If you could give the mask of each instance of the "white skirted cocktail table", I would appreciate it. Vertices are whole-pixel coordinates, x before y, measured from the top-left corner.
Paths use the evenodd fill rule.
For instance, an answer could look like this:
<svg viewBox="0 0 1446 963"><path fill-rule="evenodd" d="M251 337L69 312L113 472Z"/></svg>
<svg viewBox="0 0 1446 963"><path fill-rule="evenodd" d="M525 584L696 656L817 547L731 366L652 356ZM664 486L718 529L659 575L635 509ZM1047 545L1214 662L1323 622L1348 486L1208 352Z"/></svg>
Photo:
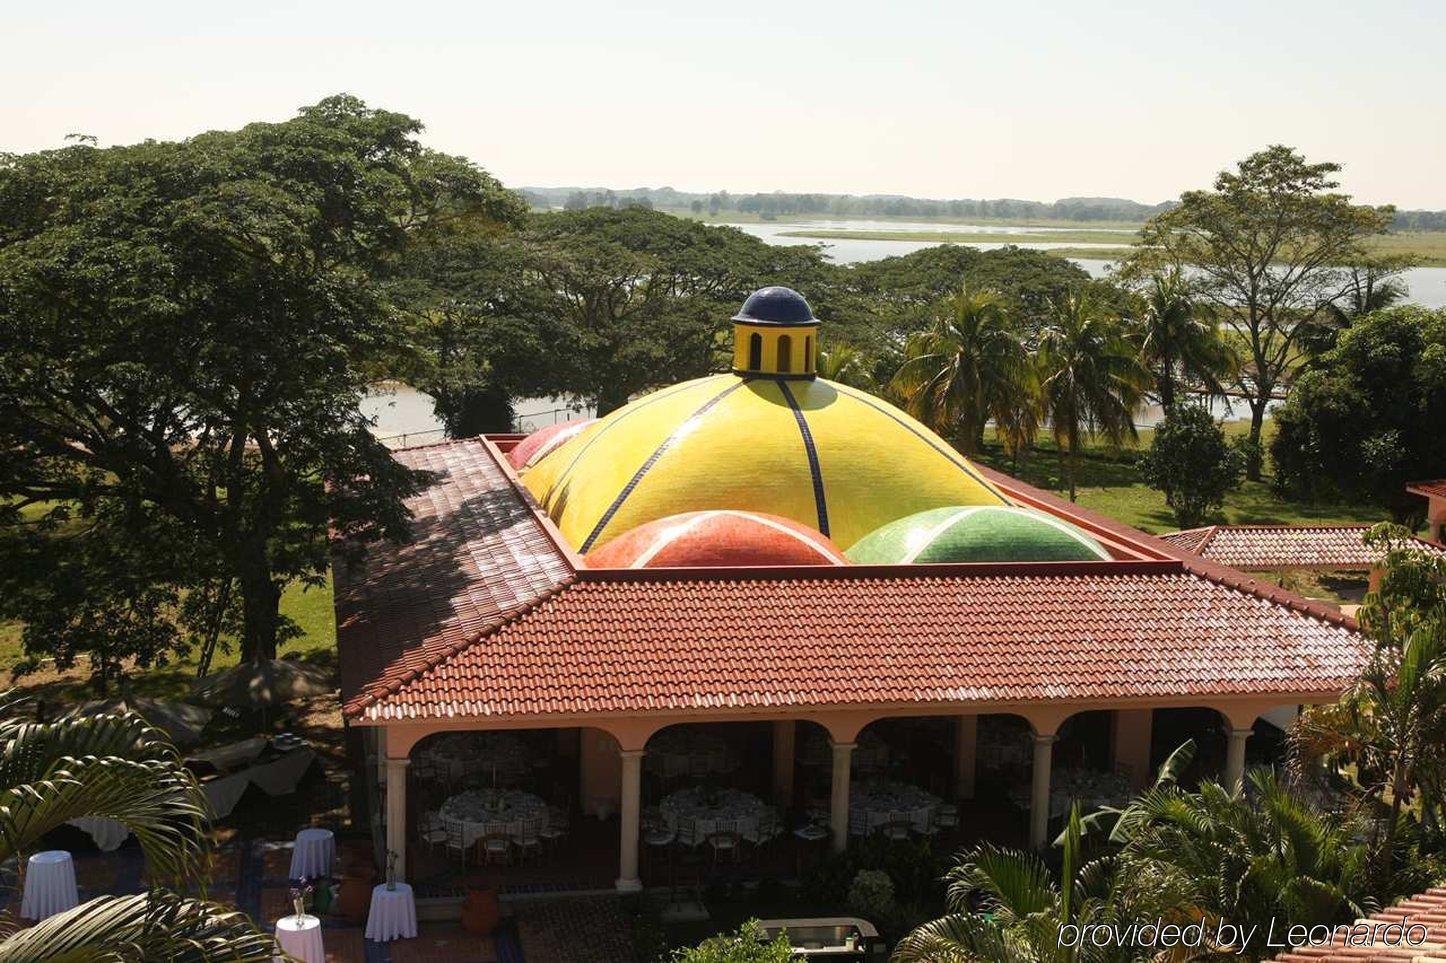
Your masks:
<svg viewBox="0 0 1446 963"><path fill-rule="evenodd" d="M373 941L384 942L400 938L415 938L417 934L416 911L412 888L407 883L395 883L395 889L389 889L385 883L377 885L373 890L365 933L365 938Z"/></svg>
<svg viewBox="0 0 1446 963"><path fill-rule="evenodd" d="M324 877L330 876L335 859L335 840L332 831L319 828L307 828L297 833L289 875L290 879L300 879Z"/></svg>
<svg viewBox="0 0 1446 963"><path fill-rule="evenodd" d="M275 937L280 950L291 957L304 963L325 963L326 959L322 936L321 921L318 917L307 914L299 916L293 914L281 918L275 925Z"/></svg>
<svg viewBox="0 0 1446 963"><path fill-rule="evenodd" d="M79 901L73 861L70 853L65 851L41 851L28 858L21 907L21 917L38 921L76 907Z"/></svg>

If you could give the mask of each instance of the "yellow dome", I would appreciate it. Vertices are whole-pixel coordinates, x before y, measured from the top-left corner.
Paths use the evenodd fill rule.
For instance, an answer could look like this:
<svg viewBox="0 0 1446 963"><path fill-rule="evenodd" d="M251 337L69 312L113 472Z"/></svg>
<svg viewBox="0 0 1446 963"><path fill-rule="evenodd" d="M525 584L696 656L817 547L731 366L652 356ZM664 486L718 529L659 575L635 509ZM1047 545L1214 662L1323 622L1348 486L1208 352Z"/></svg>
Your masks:
<svg viewBox="0 0 1446 963"><path fill-rule="evenodd" d="M1009 504L1006 498L943 440L902 411L862 391L810 376L742 373L710 376L661 389L612 412L536 462L522 479L577 550L586 553L640 524L692 510L731 509L780 515L819 530L841 545L849 545L888 522L925 510L947 506Z"/></svg>

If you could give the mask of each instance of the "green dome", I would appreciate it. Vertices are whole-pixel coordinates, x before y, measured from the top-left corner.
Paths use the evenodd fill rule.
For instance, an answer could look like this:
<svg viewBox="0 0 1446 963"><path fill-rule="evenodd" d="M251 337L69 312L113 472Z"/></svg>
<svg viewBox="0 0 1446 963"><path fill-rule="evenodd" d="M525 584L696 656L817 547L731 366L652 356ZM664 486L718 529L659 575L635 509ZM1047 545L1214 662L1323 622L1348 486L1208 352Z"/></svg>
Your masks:
<svg viewBox="0 0 1446 963"><path fill-rule="evenodd" d="M998 561L1016 562L1108 560L1111 556L1089 535L1059 518L1032 509L994 506L962 506L931 509L909 515L881 526L852 545L844 554L856 564L897 564Z"/></svg>

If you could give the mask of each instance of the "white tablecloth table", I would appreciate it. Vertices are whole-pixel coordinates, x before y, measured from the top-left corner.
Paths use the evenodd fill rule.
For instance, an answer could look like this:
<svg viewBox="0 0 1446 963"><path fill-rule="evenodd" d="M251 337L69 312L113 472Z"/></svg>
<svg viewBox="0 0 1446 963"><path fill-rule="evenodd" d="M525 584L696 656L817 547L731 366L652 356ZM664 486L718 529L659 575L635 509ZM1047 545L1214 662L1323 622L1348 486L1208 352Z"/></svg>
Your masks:
<svg viewBox="0 0 1446 963"><path fill-rule="evenodd" d="M927 832L934 815L942 804L942 799L914 786L891 780L876 780L857 784L851 788L849 810L849 830L851 835L869 835L899 821L906 821L915 832Z"/></svg>
<svg viewBox="0 0 1446 963"><path fill-rule="evenodd" d="M281 918L275 925L275 938L280 949L291 957L304 963L325 963L326 959L322 936L321 921L318 917L307 914L299 917L292 914ZM279 955L275 959L282 959Z"/></svg>
<svg viewBox="0 0 1446 963"><path fill-rule="evenodd" d="M489 790L468 790L451 797L443 803L438 812L439 819L449 831L461 830L464 845L470 847L480 838L490 835L505 835L518 840L527 835L536 836L549 824L548 806L544 799L534 794L518 790Z"/></svg>
<svg viewBox="0 0 1446 963"><path fill-rule="evenodd" d="M28 858L21 908L21 917L39 921L77 906L79 901L72 857L67 851L41 851Z"/></svg>
<svg viewBox="0 0 1446 963"><path fill-rule="evenodd" d="M694 847L707 843L708 838L718 832L734 832L751 842L760 842L760 831L767 807L757 796L737 789L706 790L699 787L690 787L673 793L661 801L659 810L669 829L676 833L679 844Z"/></svg>
<svg viewBox="0 0 1446 963"><path fill-rule="evenodd" d="M318 828L309 828L299 831L296 837L289 875L290 880L331 876L335 858L335 842L334 835L330 830Z"/></svg>
<svg viewBox="0 0 1446 963"><path fill-rule="evenodd" d="M394 890L388 890L386 883L378 884L373 890L365 933L365 939L381 942L402 938L415 938L417 934L416 910L412 889L409 884L398 882Z"/></svg>
<svg viewBox="0 0 1446 963"><path fill-rule="evenodd" d="M112 852L121 846L129 836L129 829L122 823L116 820L104 817L81 817L70 821L70 825L76 826L89 834L97 847L104 852Z"/></svg>

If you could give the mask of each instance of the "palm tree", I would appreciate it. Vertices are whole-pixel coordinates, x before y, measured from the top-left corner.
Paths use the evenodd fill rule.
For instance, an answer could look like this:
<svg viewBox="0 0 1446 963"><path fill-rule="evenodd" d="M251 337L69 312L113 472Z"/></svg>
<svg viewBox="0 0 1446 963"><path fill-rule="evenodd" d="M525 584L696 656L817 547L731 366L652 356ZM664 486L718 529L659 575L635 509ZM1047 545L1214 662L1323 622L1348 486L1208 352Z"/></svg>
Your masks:
<svg viewBox="0 0 1446 963"><path fill-rule="evenodd" d="M1339 296L1324 303L1317 323L1301 332L1301 346L1309 354L1319 354L1334 346L1340 332L1351 327L1358 318L1387 308L1405 299L1410 291L1399 275L1411 262L1397 258L1375 258L1347 268L1344 288Z"/></svg>
<svg viewBox="0 0 1446 963"><path fill-rule="evenodd" d="M1155 273L1146 288L1139 296L1135 319L1142 359L1152 374L1156 396L1165 412L1173 410L1182 387L1188 384L1199 385L1212 395L1223 394L1222 381L1236 365L1236 360L1204 305L1195 300L1192 287L1179 268L1175 267L1168 271Z"/></svg>
<svg viewBox="0 0 1446 963"><path fill-rule="evenodd" d="M1078 461L1084 436L1102 436L1114 447L1138 436L1132 418L1142 402L1150 376L1140 359L1139 347L1129 337L1120 317L1106 309L1087 289L1051 303L1050 316L1042 329L1039 348L1040 383L1043 405L1057 443L1071 501L1075 500Z"/></svg>
<svg viewBox="0 0 1446 963"><path fill-rule="evenodd" d="M163 734L132 713L92 715L39 724L19 716L17 699L0 696L0 862L14 857L23 871L26 857L46 833L74 819L89 816L110 818L123 824L136 837L146 861L149 879L179 885L204 882L206 807L204 794ZM157 890L143 895L98 897L22 932L0 932L0 960L50 960L122 961L135 959L268 961L275 950L270 937L257 931L245 916L222 906Z"/></svg>
<svg viewBox="0 0 1446 963"><path fill-rule="evenodd" d="M825 350L821 345L816 349L815 371L819 377L873 393L877 386L872 369L873 363L862 351L851 345L839 343Z"/></svg>
<svg viewBox="0 0 1446 963"><path fill-rule="evenodd" d="M1338 924L1365 915L1368 890L1365 881L1367 848L1352 839L1351 828L1341 817L1319 813L1292 795L1268 769L1249 773L1250 792L1232 792L1211 781L1192 792L1172 783L1148 790L1120 816L1110 839L1120 845L1119 877L1167 894L1177 916L1206 923L1205 934L1220 933L1220 923L1230 923L1242 939L1224 939L1216 949L1242 951L1245 959L1259 960L1274 954L1265 939L1274 920L1277 934L1290 925Z"/></svg>
<svg viewBox="0 0 1446 963"><path fill-rule="evenodd" d="M1072 809L1062 841L1063 866L1057 881L1039 854L1007 850L985 842L962 855L959 863L946 874L948 914L919 926L903 938L894 951L893 963L1106 963L1133 959L1135 947L1097 947L1086 941L1062 939L1062 927L1107 925L1114 920L1129 919L1136 908L1115 886L1109 858L1084 862L1081 819L1077 806Z"/></svg>
<svg viewBox="0 0 1446 963"><path fill-rule="evenodd" d="M933 326L908 338L904 362L892 379L909 412L942 435L951 438L962 453L976 455L981 448L986 423L992 419L1007 447L1016 452L1031 442L1037 425L1036 385L1031 361L1018 321L995 291L963 289L943 299Z"/></svg>
<svg viewBox="0 0 1446 963"><path fill-rule="evenodd" d="M1305 711L1291 733L1296 765L1324 756L1355 765L1355 778L1371 803L1387 815L1372 821L1373 870L1378 888L1388 887L1396 872L1397 838L1406 805L1419 794L1423 818L1439 825L1446 782L1446 561L1414 547L1405 528L1383 523L1368 533L1367 543L1385 549L1384 570L1378 589L1368 595L1360 613L1361 626L1376 645L1360 676L1337 704Z"/></svg>

